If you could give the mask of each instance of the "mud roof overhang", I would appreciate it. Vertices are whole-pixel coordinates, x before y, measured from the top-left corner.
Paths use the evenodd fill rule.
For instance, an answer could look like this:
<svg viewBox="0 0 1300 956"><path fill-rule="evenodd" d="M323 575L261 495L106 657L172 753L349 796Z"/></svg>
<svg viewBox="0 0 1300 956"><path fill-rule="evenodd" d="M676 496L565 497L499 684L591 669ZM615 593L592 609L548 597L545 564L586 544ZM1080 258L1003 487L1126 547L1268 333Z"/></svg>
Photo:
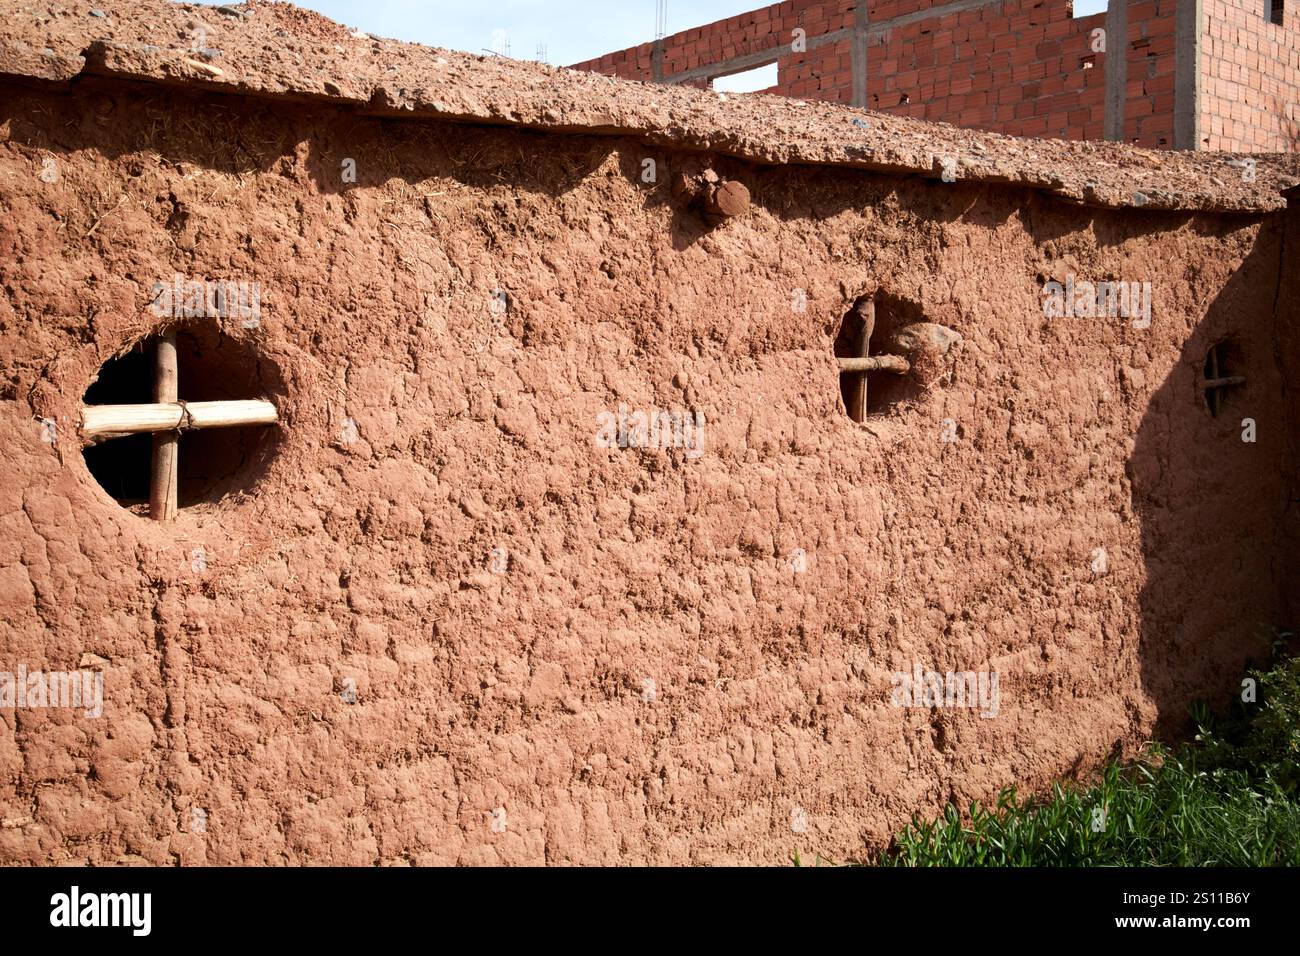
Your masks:
<svg viewBox="0 0 1300 956"><path fill-rule="evenodd" d="M682 87L648 84L499 57L472 55L368 36L286 3L256 2L218 7L153 0L0 0L0 78L63 85L80 77L97 76L250 96L332 103L368 115L523 127L542 131L634 137L651 145L723 154L759 164L815 164L940 179L946 163L962 181L1015 184L1089 206L1259 214L1286 207L1285 192L1300 183L1300 155L1254 155L1254 181L1243 175L1242 157L1230 154L1173 152L1109 143L1020 138L834 105L767 95L724 95Z"/></svg>

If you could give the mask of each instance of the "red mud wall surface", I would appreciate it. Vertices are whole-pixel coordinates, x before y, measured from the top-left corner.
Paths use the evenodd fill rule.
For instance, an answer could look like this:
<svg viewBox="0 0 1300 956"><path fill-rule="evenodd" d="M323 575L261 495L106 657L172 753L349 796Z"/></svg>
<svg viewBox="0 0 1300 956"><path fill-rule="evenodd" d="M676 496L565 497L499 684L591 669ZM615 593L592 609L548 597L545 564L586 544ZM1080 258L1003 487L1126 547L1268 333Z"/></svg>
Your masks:
<svg viewBox="0 0 1300 956"><path fill-rule="evenodd" d="M1284 215L1285 229L1281 260L1282 280L1279 287L1277 349L1284 379L1289 382L1300 373L1300 189L1293 189L1289 194L1290 206ZM1288 584L1300 577L1300 489L1300 435L1293 426L1288 431L1287 479L1290 487L1286 520L1280 530L1279 540L1283 553L1283 573ZM1300 594L1296 588L1286 585L1280 594L1282 609L1280 619L1289 622L1300 621ZM1300 419L1300 395L1292 388L1289 392L1289 413L1293 422Z"/></svg>
<svg viewBox="0 0 1300 956"><path fill-rule="evenodd" d="M1274 25L1263 18L1262 0L1203 0L1204 15L1201 57L1201 137L1204 148L1212 150L1256 152L1276 152L1300 149L1300 8L1294 0L1285 4L1283 25Z"/></svg>
<svg viewBox="0 0 1300 956"><path fill-rule="evenodd" d="M873 109L1016 135L1080 139L1103 139L1104 53L1093 52L1092 31L1105 26L1105 13L1072 20L1070 0L1012 0L891 25L885 23L944 5L923 0L884 0L869 4L869 23L887 26L867 39L867 106ZM854 26L853 0L834 2L783 2L664 38L663 77L789 44L797 27L810 39ZM1128 40L1110 44L1127 57L1126 140L1153 147L1172 146L1173 125L1175 0L1148 0L1128 6ZM767 92L850 104L852 97L851 47L847 39L779 58L779 84ZM653 80L653 44L648 43L580 64L575 67L640 80Z"/></svg>
<svg viewBox="0 0 1300 956"><path fill-rule="evenodd" d="M0 670L102 668L107 688L102 718L60 708L0 708L0 862L252 863L784 862L793 850L859 860L916 812L1050 783L1181 719L1191 698L1228 693L1276 620L1275 530L1283 507L1284 411L1273 349L1279 230L1276 219L1084 210L1019 190L827 169L718 163L753 192L751 213L711 232L670 196L670 177L701 159L629 140L371 119L314 106L200 96L85 78L66 94L7 85L0 94ZM176 275L261 283L261 324L197 320L189 327L242 348L282 414L270 444L168 527L123 510L87 473L75 431L80 399L105 360L157 330L150 287ZM832 345L842 317L877 282L881 329L924 318L956 329L964 342L863 426L844 415ZM1153 320L1045 318L1041 284L1070 276L1153 282ZM915 667L999 673L998 713L891 706L891 674ZM706 418L702 453L597 445L600 414L631 409L697 408ZM1206 348L1232 339L1235 369L1250 379L1212 419L1198 393ZM1239 440L1245 414L1260 421L1258 443ZM642 183L643 159L657 159L659 184ZM356 159L357 183L340 183L342 159Z"/></svg>

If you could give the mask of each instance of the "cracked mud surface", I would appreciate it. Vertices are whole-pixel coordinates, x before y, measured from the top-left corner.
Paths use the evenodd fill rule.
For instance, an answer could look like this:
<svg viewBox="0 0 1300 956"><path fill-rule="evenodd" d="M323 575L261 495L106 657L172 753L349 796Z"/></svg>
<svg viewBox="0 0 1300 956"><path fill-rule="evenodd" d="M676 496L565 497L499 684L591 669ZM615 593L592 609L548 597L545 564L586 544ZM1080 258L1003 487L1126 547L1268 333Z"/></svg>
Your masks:
<svg viewBox="0 0 1300 956"><path fill-rule="evenodd" d="M104 717L51 709L0 709L0 859L7 863L784 863L793 850L857 860L916 813L1082 773L1180 719L1192 698L1227 693L1262 643L1287 577L1273 548L1288 482L1280 343L1289 341L1280 216L1083 208L1037 188L717 155L713 167L750 190L750 212L712 231L671 197L671 173L705 164L696 133L766 107L677 90L642 108L624 83L545 124L526 111L529 92L469 80L517 67L383 42L380 56L327 52L350 41L310 14L260 4L246 20L203 9L234 90L183 88L126 48L71 85L0 79L0 639L0 669L104 669ZM87 472L75 432L80 398L103 363L156 331L149 288L176 275L260 282L261 324L215 328L271 367L282 421L271 450L165 528L122 509ZM857 295L878 288L881 334L911 321L940 323L962 339L916 390L856 426L842 409L833 342ZM459 116L515 96L517 118L488 126L372 115L277 93L318 78L369 104L383 60L440 56L464 81L436 90ZM6 15L0 45L12 73L17 37L48 44L70 64L101 33L170 50L191 12L122 1L108 24L83 25L69 2L36 29ZM1153 322L1044 318L1041 286L1069 275L1153 282ZM891 707L891 673L919 664L939 670L997 670L999 714ZM703 453L597 446L597 420L619 407L703 412ZM1206 349L1229 338L1248 385L1213 419L1197 393ZM707 108L708 118L653 145L616 111ZM1216 209L1272 209L1281 199L1194 187L1174 201ZM1216 158L1159 156L1203 186ZM972 134L891 120L935 145ZM1257 444L1239 441L1244 415L1262 423ZM774 123L823 109L770 106ZM356 160L357 183L340 182L342 159ZM658 183L642 183L643 159L656 159Z"/></svg>

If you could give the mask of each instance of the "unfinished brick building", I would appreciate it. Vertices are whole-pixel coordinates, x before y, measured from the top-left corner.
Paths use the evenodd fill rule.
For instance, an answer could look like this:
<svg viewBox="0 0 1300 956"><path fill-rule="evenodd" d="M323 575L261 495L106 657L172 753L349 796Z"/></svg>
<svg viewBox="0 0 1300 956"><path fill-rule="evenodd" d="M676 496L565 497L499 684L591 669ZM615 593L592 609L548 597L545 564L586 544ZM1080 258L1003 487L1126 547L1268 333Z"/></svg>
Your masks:
<svg viewBox="0 0 1300 956"><path fill-rule="evenodd" d="M2 2L0 24L0 863L785 863L792 851L862 859L916 812L1048 786L1180 724L1192 699L1227 695L1279 625L1296 620L1299 231L1295 156L1262 157L1250 182L1234 156L1002 136L781 97L730 97L374 39L287 5L182 6L146 0ZM894 694L916 670L977 675L981 708L933 706ZM102 674L102 707L75 705L33 675ZM158 462L171 462L177 512L149 516ZM674 426L652 441L621 422L659 409ZM212 408L241 401L269 411L210 429ZM1129 288L1125 315L1080 292L1085 285Z"/></svg>
<svg viewBox="0 0 1300 956"><path fill-rule="evenodd" d="M777 62L779 81L766 92L816 99L1014 135L1123 141L1151 147L1276 153L1300 148L1300 3L1275 0L1110 0L1107 12L1074 19L1072 0L878 0L788 0L575 66L637 80L705 86L718 77Z"/></svg>

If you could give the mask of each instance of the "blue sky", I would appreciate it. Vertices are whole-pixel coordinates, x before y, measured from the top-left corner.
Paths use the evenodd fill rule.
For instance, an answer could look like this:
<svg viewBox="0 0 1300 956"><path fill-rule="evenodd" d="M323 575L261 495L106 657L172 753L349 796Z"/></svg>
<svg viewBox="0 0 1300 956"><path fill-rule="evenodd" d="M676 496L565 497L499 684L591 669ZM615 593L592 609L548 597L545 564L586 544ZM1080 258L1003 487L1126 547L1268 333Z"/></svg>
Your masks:
<svg viewBox="0 0 1300 956"><path fill-rule="evenodd" d="M461 0L293 0L296 4L373 35L473 52L493 48L493 31L503 30L509 40L511 57L533 60L538 44L547 45L547 62L564 66L653 39L655 32L656 0ZM668 0L668 34L765 6L773 0ZM232 0L202 0L217 4Z"/></svg>
<svg viewBox="0 0 1300 956"><path fill-rule="evenodd" d="M654 39L656 0L407 0L293 0L299 6L312 9L336 21L374 35L473 52L494 49L494 31L505 31L511 57L533 59L539 44L546 44L548 63L567 65ZM667 0L668 34L762 7L774 0ZM1105 9L1106 0L1076 0L1076 13L1085 14ZM217 4L231 0L200 0Z"/></svg>

